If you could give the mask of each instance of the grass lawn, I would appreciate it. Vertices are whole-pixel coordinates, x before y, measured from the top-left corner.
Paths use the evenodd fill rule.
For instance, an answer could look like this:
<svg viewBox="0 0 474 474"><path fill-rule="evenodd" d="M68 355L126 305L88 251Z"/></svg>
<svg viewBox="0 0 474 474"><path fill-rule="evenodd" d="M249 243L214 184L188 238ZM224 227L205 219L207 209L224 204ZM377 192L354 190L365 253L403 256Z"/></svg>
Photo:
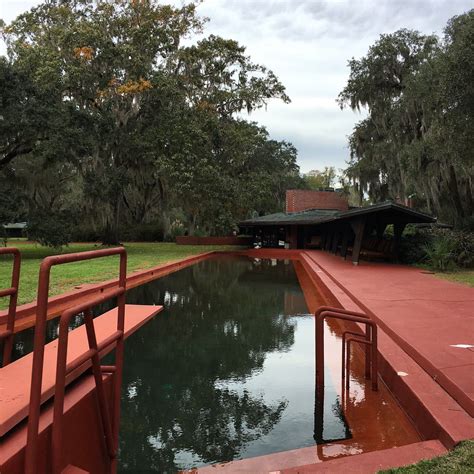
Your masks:
<svg viewBox="0 0 474 474"><path fill-rule="evenodd" d="M469 286L474 287L474 270L459 270L461 271L441 273L436 273L436 276L445 279L455 282L465 284Z"/></svg>
<svg viewBox="0 0 474 474"><path fill-rule="evenodd" d="M58 294L72 289L79 284L103 281L118 276L118 255L105 258L69 264L53 267L51 275L51 287L50 295ZM239 247L223 246L199 246L177 245L173 243L126 243L128 262L127 273L152 267L156 265L213 250L232 250ZM36 299L39 265L44 257L60 253L67 253L98 249L100 245L92 243L74 243L64 248L62 252L30 243L12 240L8 242L8 246L18 247L22 254L22 260L20 280L19 304L27 303ZM0 288L10 287L11 282L11 256L6 256L0 260ZM8 298L0 298L0 310L8 307Z"/></svg>
<svg viewBox="0 0 474 474"><path fill-rule="evenodd" d="M446 455L429 460L423 461L410 466L382 471L378 474L424 474L426 473L433 474L457 473L461 474L474 472L474 440L470 440L461 443Z"/></svg>
<svg viewBox="0 0 474 474"><path fill-rule="evenodd" d="M432 273L438 278L447 280L458 283L464 284L469 286L474 287L474 269L470 268L468 269L464 269L460 268L453 271L440 272L432 269L429 265L425 264L414 264L412 265L424 271Z"/></svg>

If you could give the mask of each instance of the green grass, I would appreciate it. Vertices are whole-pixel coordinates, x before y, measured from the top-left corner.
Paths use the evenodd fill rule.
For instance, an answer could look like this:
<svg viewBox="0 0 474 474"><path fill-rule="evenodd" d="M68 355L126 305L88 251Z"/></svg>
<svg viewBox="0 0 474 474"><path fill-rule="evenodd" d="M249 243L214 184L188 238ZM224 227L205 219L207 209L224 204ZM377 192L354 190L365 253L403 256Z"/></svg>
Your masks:
<svg viewBox="0 0 474 474"><path fill-rule="evenodd" d="M420 462L410 466L382 471L378 474L424 474L426 473L433 474L457 473L461 474L474 472L474 440L469 440L461 443L446 455Z"/></svg>
<svg viewBox="0 0 474 474"><path fill-rule="evenodd" d="M118 255L104 258L69 264L53 267L51 277L50 295L55 295L72 289L79 284L99 282L118 276ZM177 245L173 243L125 243L128 259L128 266L127 273L142 269L150 268L163 263L214 250L231 250L239 247L221 246L199 246ZM20 280L19 304L27 303L36 299L39 266L44 257L61 253L78 252L102 248L99 244L89 243L71 244L60 251L22 241L9 241L7 246L14 246L20 248L22 255L22 260ZM6 256L0 260L0 288L10 287L11 282L11 256ZM1 298L0 303L0 310L8 307L8 298Z"/></svg>
<svg viewBox="0 0 474 474"><path fill-rule="evenodd" d="M429 272L434 274L434 276L443 279L458 283L464 284L469 286L474 287L474 269L471 268L467 269L458 268L458 269L451 271L442 272L432 269L429 265L425 264L414 264L413 266L418 268L423 271Z"/></svg>
<svg viewBox="0 0 474 474"><path fill-rule="evenodd" d="M436 275L437 277L449 280L455 282L464 284L469 286L474 287L474 270L459 270L461 271L449 272L442 273L437 271Z"/></svg>

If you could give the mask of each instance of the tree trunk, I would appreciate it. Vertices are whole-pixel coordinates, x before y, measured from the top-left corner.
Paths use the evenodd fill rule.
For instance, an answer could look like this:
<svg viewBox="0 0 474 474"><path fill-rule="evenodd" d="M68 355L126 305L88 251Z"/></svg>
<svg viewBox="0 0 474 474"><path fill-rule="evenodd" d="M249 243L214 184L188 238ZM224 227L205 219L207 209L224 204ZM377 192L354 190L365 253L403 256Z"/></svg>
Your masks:
<svg viewBox="0 0 474 474"><path fill-rule="evenodd" d="M188 228L188 235L194 235L196 223L196 216L195 214L191 214L189 217Z"/></svg>
<svg viewBox="0 0 474 474"><path fill-rule="evenodd" d="M161 219L163 234L163 240L166 241L171 241L171 222L168 209L167 208L163 208L162 212Z"/></svg>
<svg viewBox="0 0 474 474"><path fill-rule="evenodd" d="M470 179L468 179L467 178L465 188L466 186L466 190L465 194L466 198L465 200L467 212L466 214L471 217L474 216L474 199L472 194L471 187Z"/></svg>
<svg viewBox="0 0 474 474"><path fill-rule="evenodd" d="M450 164L449 171L449 189L456 212L456 221L459 221L459 218L464 218L464 212L461 199L459 192L457 181L456 173L454 167Z"/></svg>
<svg viewBox="0 0 474 474"><path fill-rule="evenodd" d="M166 194L164 185L161 179L158 179L158 186L160 195L161 217L161 221L163 229L163 240L167 241L171 240L171 222L169 212L169 206L168 199Z"/></svg>
<svg viewBox="0 0 474 474"><path fill-rule="evenodd" d="M119 235L120 223L121 209L122 197L120 193L115 200L113 207L113 215L108 220L104 235L102 242L103 245L120 245Z"/></svg>

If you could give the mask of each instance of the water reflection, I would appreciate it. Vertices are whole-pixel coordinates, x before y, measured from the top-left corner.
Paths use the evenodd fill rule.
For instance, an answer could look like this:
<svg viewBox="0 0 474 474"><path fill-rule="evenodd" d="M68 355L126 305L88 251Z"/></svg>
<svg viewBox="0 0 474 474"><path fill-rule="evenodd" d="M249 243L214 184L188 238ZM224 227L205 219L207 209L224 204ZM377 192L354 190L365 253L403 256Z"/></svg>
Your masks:
<svg viewBox="0 0 474 474"><path fill-rule="evenodd" d="M315 428L311 414L314 410L314 323L311 316L298 315L307 311L291 262L225 258L208 260L129 292L127 303L164 304L167 309L127 341L122 412L120 463L122 471L143 471L174 472L180 469L312 445ZM346 438L348 433L336 402L337 398L329 379L326 383L326 410L321 431L328 439Z"/></svg>
<svg viewBox="0 0 474 474"><path fill-rule="evenodd" d="M14 343L12 354L12 360L16 360L33 351L34 332L34 328L29 328L19 333L15 334ZM59 319L57 318L47 321L46 329L46 342L49 342L57 338L58 335ZM83 324L84 320L82 314L74 316L72 319L69 326L71 330L76 328ZM100 315L100 312L96 313Z"/></svg>

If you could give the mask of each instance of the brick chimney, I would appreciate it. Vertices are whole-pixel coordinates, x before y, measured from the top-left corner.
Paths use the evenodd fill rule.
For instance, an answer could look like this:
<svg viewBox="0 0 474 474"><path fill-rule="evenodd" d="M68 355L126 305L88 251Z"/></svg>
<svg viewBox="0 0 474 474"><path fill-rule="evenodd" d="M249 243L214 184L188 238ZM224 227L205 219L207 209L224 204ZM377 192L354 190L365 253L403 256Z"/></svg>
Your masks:
<svg viewBox="0 0 474 474"><path fill-rule="evenodd" d="M338 192L332 191L295 190L286 190L286 213L298 212L311 209L334 210L347 211L349 208L347 198Z"/></svg>

